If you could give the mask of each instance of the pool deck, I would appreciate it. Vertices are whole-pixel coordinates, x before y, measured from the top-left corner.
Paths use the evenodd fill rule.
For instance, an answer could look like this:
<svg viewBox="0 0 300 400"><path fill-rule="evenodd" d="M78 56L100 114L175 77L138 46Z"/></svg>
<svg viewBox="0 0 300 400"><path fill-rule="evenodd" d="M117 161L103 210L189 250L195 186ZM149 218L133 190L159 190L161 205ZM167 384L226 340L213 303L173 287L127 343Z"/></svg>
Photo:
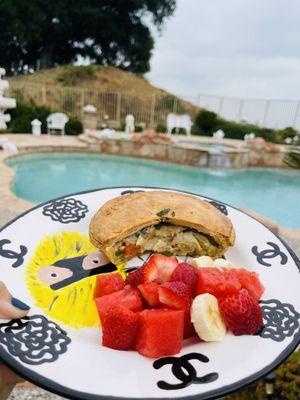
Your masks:
<svg viewBox="0 0 300 400"><path fill-rule="evenodd" d="M10 134L3 135L17 145L21 153L48 152L90 152L90 147L88 141L83 141L74 136L52 136L44 135L37 137L26 134L20 134L16 135ZM33 204L17 197L11 192L11 184L14 177L14 171L5 164L4 160L15 155L0 150L0 227L4 225L21 213L33 207ZM27 399L36 400L44 399L55 400L62 399L61 397L53 395L26 382L14 390L10 397L11 400L23 400ZM300 229L294 229L278 227L273 222L273 228L278 229L278 233L283 237L300 258ZM264 222L272 226L272 221L264 220ZM202 142L212 142L207 137Z"/></svg>

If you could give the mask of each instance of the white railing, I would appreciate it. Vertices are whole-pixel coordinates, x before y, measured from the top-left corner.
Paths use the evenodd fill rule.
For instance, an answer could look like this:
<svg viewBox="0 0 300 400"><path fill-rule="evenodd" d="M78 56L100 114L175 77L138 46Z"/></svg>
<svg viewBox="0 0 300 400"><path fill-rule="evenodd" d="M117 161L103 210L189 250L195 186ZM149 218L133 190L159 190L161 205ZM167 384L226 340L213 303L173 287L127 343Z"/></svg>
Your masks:
<svg viewBox="0 0 300 400"><path fill-rule="evenodd" d="M263 127L279 129L290 126L300 131L300 101L294 100L250 99L235 98L201 94L197 96L181 96L186 100L198 106L198 107L213 111L225 119L238 122L244 122L257 125Z"/></svg>
<svg viewBox="0 0 300 400"><path fill-rule="evenodd" d="M57 111L80 117L83 111L83 107L89 103L97 107L98 122L107 121L117 127L122 125L127 114L133 114L136 122L147 126L166 125L166 118L169 113L187 113L194 120L196 114L202 108L213 111L228 120L253 124L263 127L279 129L290 126L300 131L300 101L292 100L279 100L245 99L200 94L195 96L174 96L165 94L139 95L117 92L102 92L94 90L41 85L35 84L21 84L12 82L9 92L19 101L28 101L33 100L37 103L50 107L52 111Z"/></svg>

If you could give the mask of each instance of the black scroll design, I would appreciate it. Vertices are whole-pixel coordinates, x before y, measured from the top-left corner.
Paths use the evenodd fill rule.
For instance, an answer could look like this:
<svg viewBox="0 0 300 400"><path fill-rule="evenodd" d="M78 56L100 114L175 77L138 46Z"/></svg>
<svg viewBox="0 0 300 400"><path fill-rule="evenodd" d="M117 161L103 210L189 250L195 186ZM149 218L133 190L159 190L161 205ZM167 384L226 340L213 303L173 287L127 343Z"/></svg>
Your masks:
<svg viewBox="0 0 300 400"><path fill-rule="evenodd" d="M65 331L59 327L59 325L49 320L45 317L41 315L34 315L0 324L0 343L6 347L8 352L13 356L18 358L24 363L32 365L39 365L56 361L60 355L66 352L71 340Z"/></svg>
<svg viewBox="0 0 300 400"><path fill-rule="evenodd" d="M124 190L126 191L122 191L121 194L122 195L126 195L135 193L140 192L146 192L143 190Z"/></svg>
<svg viewBox="0 0 300 400"><path fill-rule="evenodd" d="M210 362L209 361L208 357L200 353L191 353L178 357L167 357L161 358L157 360L152 364L155 369L159 369L165 365L172 365L171 370L173 374L181 383L173 384L163 381L158 381L157 385L160 389L167 390L176 390L184 388L192 384L201 384L210 383L218 379L219 376L218 373L213 372L200 377L197 376L197 372L193 365L189 361L193 360L197 360L204 363Z"/></svg>
<svg viewBox="0 0 300 400"><path fill-rule="evenodd" d="M67 199L63 199L55 200L48 204L44 206L42 211L43 215L48 216L54 221L57 221L65 224L73 222L77 222L84 218L88 211L88 206L81 202L81 201L74 198L69 198Z"/></svg>
<svg viewBox="0 0 300 400"><path fill-rule="evenodd" d="M208 202L212 205L225 215L227 216L228 215L228 211L226 206L225 205L214 201L213 201Z"/></svg>
<svg viewBox="0 0 300 400"><path fill-rule="evenodd" d="M1 240L0 241L0 256L4 257L5 258L15 260L12 264L12 268L16 268L22 265L24 261L24 256L27 254L28 250L26 246L22 245L19 246L20 251L18 252L2 248L6 245L11 243L11 241L7 239L3 239Z"/></svg>
<svg viewBox="0 0 300 400"><path fill-rule="evenodd" d="M256 257L258 262L262 265L269 267L272 265L264 260L266 259L271 259L280 256L281 260L279 264L284 265L287 263L288 259L285 253L283 253L280 249L278 245L272 242L267 242L267 243L271 248L259 251L257 246L253 246L251 250L252 252Z"/></svg>
<svg viewBox="0 0 300 400"><path fill-rule="evenodd" d="M279 342L283 341L287 337L291 337L299 329L300 323L300 315L295 309L293 305L286 303L282 303L278 300L274 299L264 300L259 301L263 316L264 325L262 329L258 334L259 336Z"/></svg>

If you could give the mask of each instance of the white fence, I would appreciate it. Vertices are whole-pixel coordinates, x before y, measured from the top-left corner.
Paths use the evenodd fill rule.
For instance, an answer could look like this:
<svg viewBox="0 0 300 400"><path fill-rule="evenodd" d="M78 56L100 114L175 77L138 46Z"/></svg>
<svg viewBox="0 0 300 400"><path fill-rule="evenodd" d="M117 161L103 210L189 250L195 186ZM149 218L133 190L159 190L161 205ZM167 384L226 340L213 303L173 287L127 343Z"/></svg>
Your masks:
<svg viewBox="0 0 300 400"><path fill-rule="evenodd" d="M123 123L127 114L134 114L136 122L151 126L162 124L166 125L166 118L169 113L188 113L194 121L196 113L202 108L213 111L228 120L239 122L245 122L264 127L279 129L290 126L300 131L300 101L288 100L269 100L233 98L200 94L196 96L182 96L178 97L168 94L138 95L116 92L102 92L94 90L40 85L11 83L10 94L19 101L28 101L32 99L38 104L48 106L54 111L62 111L75 116L80 116L84 105L91 104L97 108L99 123L107 119L119 127Z"/></svg>
<svg viewBox="0 0 300 400"><path fill-rule="evenodd" d="M300 101L292 100L280 100L246 99L225 97L201 94L197 96L181 96L186 100L198 106L215 112L225 119L238 122L245 122L263 127L279 129L290 126L300 131Z"/></svg>

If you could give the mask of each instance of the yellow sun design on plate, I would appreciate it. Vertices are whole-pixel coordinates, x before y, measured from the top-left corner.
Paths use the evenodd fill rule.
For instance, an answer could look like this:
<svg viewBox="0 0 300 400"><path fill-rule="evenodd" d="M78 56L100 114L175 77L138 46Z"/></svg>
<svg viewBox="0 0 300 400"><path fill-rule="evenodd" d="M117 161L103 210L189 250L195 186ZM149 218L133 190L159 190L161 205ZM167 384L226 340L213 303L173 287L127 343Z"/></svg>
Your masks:
<svg viewBox="0 0 300 400"><path fill-rule="evenodd" d="M87 328L96 327L100 325L97 309L93 298L93 294L96 281L96 275L87 277L83 279L56 290L54 290L40 279L39 272L42 267L51 266L60 260L87 255L97 250L90 242L88 236L75 232L61 232L61 233L43 238L36 249L33 256L26 268L25 279L27 287L35 301L35 306L41 308L46 315L71 327L76 328ZM116 272L120 272L124 278L125 275L120 265Z"/></svg>

